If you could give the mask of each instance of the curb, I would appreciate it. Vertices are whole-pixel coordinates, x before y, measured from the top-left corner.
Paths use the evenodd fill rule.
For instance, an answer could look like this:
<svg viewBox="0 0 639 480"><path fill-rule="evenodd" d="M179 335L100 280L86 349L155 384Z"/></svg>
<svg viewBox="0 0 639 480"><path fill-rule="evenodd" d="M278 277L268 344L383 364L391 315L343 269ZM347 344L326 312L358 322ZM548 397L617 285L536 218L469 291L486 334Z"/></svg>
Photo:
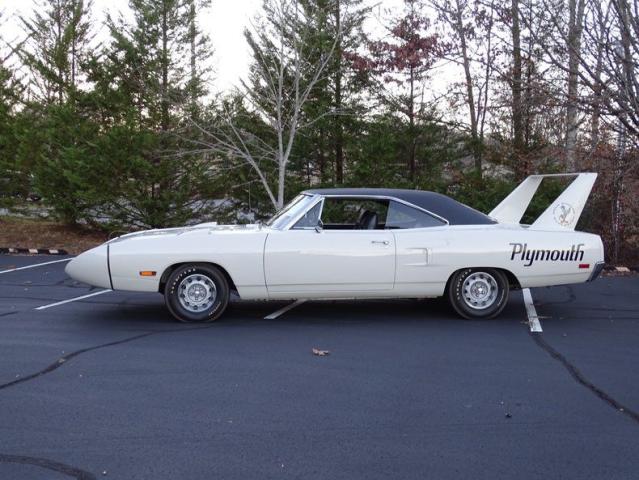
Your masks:
<svg viewBox="0 0 639 480"><path fill-rule="evenodd" d="M604 271L608 274L613 276L616 274L621 274L623 277L623 274L634 274L639 273L639 266L633 266L629 267L625 266L617 266L608 264L604 267Z"/></svg>
<svg viewBox="0 0 639 480"><path fill-rule="evenodd" d="M42 255L68 255L68 251L61 249L52 249L42 248L38 249L30 248L0 248L0 254L19 254Z"/></svg>
<svg viewBox="0 0 639 480"><path fill-rule="evenodd" d="M639 266L633 267L625 267L621 265L613 265L605 264L607 265L603 268L608 272L615 272L626 273L639 271Z"/></svg>

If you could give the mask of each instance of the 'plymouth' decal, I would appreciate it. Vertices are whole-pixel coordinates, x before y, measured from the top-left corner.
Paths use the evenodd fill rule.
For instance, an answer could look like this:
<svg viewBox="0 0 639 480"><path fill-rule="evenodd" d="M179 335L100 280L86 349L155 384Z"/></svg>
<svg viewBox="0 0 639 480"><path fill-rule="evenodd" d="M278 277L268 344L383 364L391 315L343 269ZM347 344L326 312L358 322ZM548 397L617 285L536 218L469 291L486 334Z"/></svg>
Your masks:
<svg viewBox="0 0 639 480"><path fill-rule="evenodd" d="M572 245L570 249L528 249L527 243L509 243L512 246L511 261L517 258L522 261L527 262L524 266L530 266L536 261L582 261L584 257L583 244Z"/></svg>

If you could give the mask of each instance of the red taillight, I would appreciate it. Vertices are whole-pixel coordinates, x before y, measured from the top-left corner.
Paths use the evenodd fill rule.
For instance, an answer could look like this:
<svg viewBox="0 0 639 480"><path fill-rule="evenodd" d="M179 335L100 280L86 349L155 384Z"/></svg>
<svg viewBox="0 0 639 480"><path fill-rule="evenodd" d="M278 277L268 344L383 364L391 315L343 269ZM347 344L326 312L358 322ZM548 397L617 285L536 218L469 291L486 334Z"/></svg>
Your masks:
<svg viewBox="0 0 639 480"><path fill-rule="evenodd" d="M581 263L580 265L579 263L579 269L589 269L590 267L590 265L585 263Z"/></svg>

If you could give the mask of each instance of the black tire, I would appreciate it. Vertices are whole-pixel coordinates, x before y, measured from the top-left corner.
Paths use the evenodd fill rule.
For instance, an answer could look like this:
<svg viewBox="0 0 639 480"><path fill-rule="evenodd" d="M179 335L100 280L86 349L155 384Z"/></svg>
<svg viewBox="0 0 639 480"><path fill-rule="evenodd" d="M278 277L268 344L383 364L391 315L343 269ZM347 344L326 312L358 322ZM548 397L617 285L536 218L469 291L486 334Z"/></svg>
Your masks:
<svg viewBox="0 0 639 480"><path fill-rule="evenodd" d="M447 294L449 302L455 311L461 316L468 319L486 319L493 318L500 314L504 308L508 300L509 294L509 283L505 274L499 270L487 268L470 268L456 271L452 276L449 283ZM496 286L496 293L493 302L486 306L478 304L474 308L470 305L471 301L466 299L468 296L468 292L464 293L464 285L466 281L471 275L479 280L486 279L487 284L493 284L493 279Z"/></svg>
<svg viewBox="0 0 639 480"><path fill-rule="evenodd" d="M188 323L203 323L215 321L222 315L228 305L229 297L229 287L225 276L218 268L205 264L187 264L175 269L168 278L164 291L165 303L170 312L178 321ZM189 310L182 302L188 303L188 299L184 295L184 288L182 288L182 282L192 278L197 279L197 283L209 285L211 290L215 287L215 297L207 292L207 299L210 299L210 305L205 304L200 311ZM190 308L196 308L195 303ZM184 287L189 284L185 282ZM182 294L182 301L179 299Z"/></svg>

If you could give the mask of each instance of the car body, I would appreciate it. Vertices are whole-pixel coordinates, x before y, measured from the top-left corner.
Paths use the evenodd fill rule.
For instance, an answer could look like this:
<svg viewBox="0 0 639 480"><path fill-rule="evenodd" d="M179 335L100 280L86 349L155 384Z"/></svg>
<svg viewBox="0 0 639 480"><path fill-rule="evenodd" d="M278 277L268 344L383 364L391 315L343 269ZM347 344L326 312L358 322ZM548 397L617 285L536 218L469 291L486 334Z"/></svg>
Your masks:
<svg viewBox="0 0 639 480"><path fill-rule="evenodd" d="M223 226L210 223L187 227L144 231L121 236L78 256L65 268L70 277L94 286L117 290L157 292L181 297L171 310L181 321L179 309L193 307L202 295L212 296L221 291L234 291L243 299L413 298L438 297L451 294L457 276L461 276L457 300L480 298L490 290L505 290L505 297L488 299L505 303L509 289L580 283L593 279L603 268L604 252L599 235L573 231L597 175L583 172L531 226L519 223L539 184L547 175L530 176L487 216L442 194L413 190L383 189L335 189L307 190L299 195L266 224ZM168 292L167 285L175 271L191 266L212 269L218 277L209 283L209 273L195 273ZM457 312L468 317L493 316L499 312L466 302L468 307ZM186 320L203 321L217 318L226 305L224 301L214 314ZM212 306L208 302L195 308L201 312Z"/></svg>

